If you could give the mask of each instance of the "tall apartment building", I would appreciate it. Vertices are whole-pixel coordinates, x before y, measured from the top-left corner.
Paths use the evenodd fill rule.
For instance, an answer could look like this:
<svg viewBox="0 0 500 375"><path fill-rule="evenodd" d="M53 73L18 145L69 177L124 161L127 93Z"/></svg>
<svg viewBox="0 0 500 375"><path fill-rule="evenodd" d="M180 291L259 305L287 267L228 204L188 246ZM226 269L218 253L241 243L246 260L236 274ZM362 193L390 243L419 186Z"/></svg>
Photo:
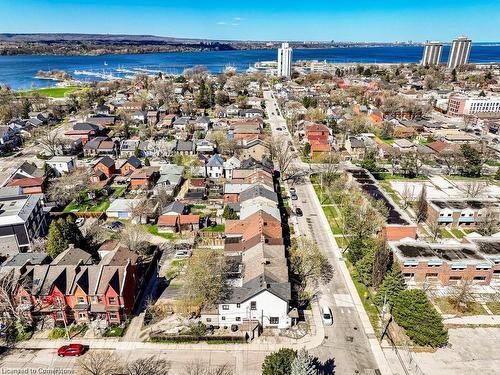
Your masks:
<svg viewBox="0 0 500 375"><path fill-rule="evenodd" d="M460 37L454 40L453 40L448 60L447 68L451 70L462 66L467 64L468 62L472 44L471 40L466 37Z"/></svg>
<svg viewBox="0 0 500 375"><path fill-rule="evenodd" d="M497 115L500 116L500 97L468 97L460 95L453 95L448 100L448 114L455 116L477 115L480 116L481 114L489 116Z"/></svg>
<svg viewBox="0 0 500 375"><path fill-rule="evenodd" d="M420 64L424 66L437 65L440 63L443 46L440 42L425 42L423 56Z"/></svg>
<svg viewBox="0 0 500 375"><path fill-rule="evenodd" d="M292 69L292 58L293 52L292 48L290 48L288 43L282 43L282 47L278 49L278 58L277 75L281 77L291 77Z"/></svg>

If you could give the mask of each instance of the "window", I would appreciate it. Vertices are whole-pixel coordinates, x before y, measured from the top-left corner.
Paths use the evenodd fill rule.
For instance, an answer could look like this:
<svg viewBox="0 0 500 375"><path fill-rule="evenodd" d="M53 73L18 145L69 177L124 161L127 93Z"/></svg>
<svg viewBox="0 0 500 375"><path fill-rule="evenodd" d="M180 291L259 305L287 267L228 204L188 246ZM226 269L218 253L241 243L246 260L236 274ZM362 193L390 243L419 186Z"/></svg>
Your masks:
<svg viewBox="0 0 500 375"><path fill-rule="evenodd" d="M85 302L85 301L84 297L80 296L78 296L77 299L77 303L80 304L84 304Z"/></svg>
<svg viewBox="0 0 500 375"><path fill-rule="evenodd" d="M486 280L486 277L484 276L476 276L475 275L474 280L478 281L482 281Z"/></svg>
<svg viewBox="0 0 500 375"><path fill-rule="evenodd" d="M62 311L56 311L56 319L63 319L63 315Z"/></svg>
<svg viewBox="0 0 500 375"><path fill-rule="evenodd" d="M109 304L116 304L116 298L114 297L108 297L108 300Z"/></svg>
<svg viewBox="0 0 500 375"><path fill-rule="evenodd" d="M206 322L210 322L213 320L210 318L206 318Z"/></svg>
<svg viewBox="0 0 500 375"><path fill-rule="evenodd" d="M85 313L80 312L79 315L79 319L86 319L87 317Z"/></svg>
<svg viewBox="0 0 500 375"><path fill-rule="evenodd" d="M253 310L257 310L257 306L255 301L252 301L250 305L250 309Z"/></svg>
<svg viewBox="0 0 500 375"><path fill-rule="evenodd" d="M229 305L222 305L222 309L225 310L229 310Z"/></svg>
<svg viewBox="0 0 500 375"><path fill-rule="evenodd" d="M236 305L237 308L240 308L241 306L240 302L239 304L238 302Z"/></svg>
<svg viewBox="0 0 500 375"><path fill-rule="evenodd" d="M225 320L225 316L222 316L221 319L222 320L224 321Z"/></svg>
<svg viewBox="0 0 500 375"><path fill-rule="evenodd" d="M119 318L118 314L116 313L111 313L109 314L110 320L118 320Z"/></svg>
<svg viewBox="0 0 500 375"><path fill-rule="evenodd" d="M239 321L237 322L241 321L241 317L236 317L236 321Z"/></svg>
<svg viewBox="0 0 500 375"><path fill-rule="evenodd" d="M279 324L279 317L271 317L269 318L270 324Z"/></svg>

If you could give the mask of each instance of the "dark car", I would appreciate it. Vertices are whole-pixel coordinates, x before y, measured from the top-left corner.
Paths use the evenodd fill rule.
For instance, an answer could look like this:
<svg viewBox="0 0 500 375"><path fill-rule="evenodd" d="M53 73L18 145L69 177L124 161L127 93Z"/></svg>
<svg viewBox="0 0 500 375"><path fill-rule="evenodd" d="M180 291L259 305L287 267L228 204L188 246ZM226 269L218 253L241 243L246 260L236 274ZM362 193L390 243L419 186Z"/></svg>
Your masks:
<svg viewBox="0 0 500 375"><path fill-rule="evenodd" d="M84 350L84 346L81 344L68 344L70 345L65 345L59 348L57 354L58 352L58 356L62 357L71 356L79 356L83 354Z"/></svg>
<svg viewBox="0 0 500 375"><path fill-rule="evenodd" d="M111 224L110 229L114 231L118 231L122 230L125 226L122 222L118 221L113 221Z"/></svg>
<svg viewBox="0 0 500 375"><path fill-rule="evenodd" d="M295 212L296 214L296 216L302 217L303 215L303 210L302 212L301 208L296 208Z"/></svg>
<svg viewBox="0 0 500 375"><path fill-rule="evenodd" d="M291 197L292 200L298 200L298 197L296 193L291 193L290 197Z"/></svg>

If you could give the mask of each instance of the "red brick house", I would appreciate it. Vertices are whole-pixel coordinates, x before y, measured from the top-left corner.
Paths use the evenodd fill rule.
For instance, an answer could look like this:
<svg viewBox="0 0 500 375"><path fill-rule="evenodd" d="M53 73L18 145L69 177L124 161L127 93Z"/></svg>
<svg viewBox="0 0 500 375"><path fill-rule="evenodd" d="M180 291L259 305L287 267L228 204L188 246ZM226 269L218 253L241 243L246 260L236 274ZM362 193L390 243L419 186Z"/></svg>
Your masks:
<svg viewBox="0 0 500 375"><path fill-rule="evenodd" d="M97 176L105 176L104 180L109 178L116 173L115 161L111 158L109 156L105 156L99 160L94 166L93 168L94 172Z"/></svg>
<svg viewBox="0 0 500 375"><path fill-rule="evenodd" d="M151 189L158 178L159 174L160 167L155 166L155 167L151 166L135 170L130 176L131 188L134 189Z"/></svg>

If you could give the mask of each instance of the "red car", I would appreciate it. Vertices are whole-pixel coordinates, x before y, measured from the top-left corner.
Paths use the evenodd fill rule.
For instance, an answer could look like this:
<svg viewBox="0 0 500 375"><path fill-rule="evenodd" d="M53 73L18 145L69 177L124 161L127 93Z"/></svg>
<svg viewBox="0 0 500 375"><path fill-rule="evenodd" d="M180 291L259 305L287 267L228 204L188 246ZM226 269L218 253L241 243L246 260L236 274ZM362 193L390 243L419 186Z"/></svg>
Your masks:
<svg viewBox="0 0 500 375"><path fill-rule="evenodd" d="M69 356L79 356L83 354L84 350L84 346L80 344L68 344L70 345L65 345L59 348L57 354L58 352L58 356L62 357Z"/></svg>

